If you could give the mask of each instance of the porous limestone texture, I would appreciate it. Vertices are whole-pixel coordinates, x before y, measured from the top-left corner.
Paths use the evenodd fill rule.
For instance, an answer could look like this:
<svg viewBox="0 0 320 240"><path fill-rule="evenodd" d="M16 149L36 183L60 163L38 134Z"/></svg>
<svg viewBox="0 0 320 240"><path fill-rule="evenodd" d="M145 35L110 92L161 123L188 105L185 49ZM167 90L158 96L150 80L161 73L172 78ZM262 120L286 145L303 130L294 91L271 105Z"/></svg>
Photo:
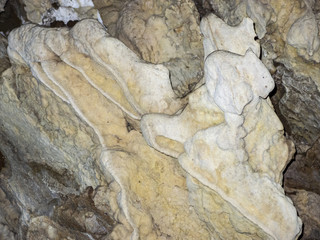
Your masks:
<svg viewBox="0 0 320 240"><path fill-rule="evenodd" d="M44 180L53 171L52 184L56 178L63 182L62 186L50 186L48 194L57 195L57 192L79 194L65 188L72 183L76 185L70 189L84 189L88 186L107 185L107 195L97 202L103 207L103 199L109 207L111 216L117 223L110 235L111 239L209 239L209 232L188 202L188 193L184 173L176 159L164 155L149 147L138 130L140 116L146 113L159 112L172 114L185 106L183 100L176 99L170 85L169 72L164 66L149 64L141 60L120 41L109 36L104 27L95 20L83 20L75 25L70 31L66 28L54 29L44 28L31 24L25 25L10 33L8 53L14 66L4 73L2 87L3 108L7 108L4 116L12 119L14 114L20 114L14 125L9 119L3 119L7 135L16 133L15 137L21 139L16 141L21 157L35 158L38 162L30 166L42 174ZM28 235L32 236L35 225L42 221L45 225L43 231L47 231L47 226L51 226L58 233L62 231L54 222L45 220L50 213L29 210L41 219L32 218L33 226ZM41 150L49 155L28 156L27 153L38 152ZM38 123L30 123L35 119L28 116L28 108L31 115L39 118ZM65 160L59 159L62 153L67 155ZM33 102L34 108L24 105ZM25 216L27 224L31 217ZM25 102L24 98L35 98ZM23 88L30 89L26 92L22 92ZM68 143L68 138L72 143L72 148ZM16 90L15 85L22 86ZM29 134L35 134L34 139ZM85 223L77 222L80 226ZM64 182L68 179L72 182ZM45 184L51 183L45 180Z"/></svg>
<svg viewBox="0 0 320 240"><path fill-rule="evenodd" d="M126 1L120 0L93 0L94 7L98 10L102 20L103 24L107 27L108 31L108 33L112 36L116 36L117 34L117 23L120 16L120 13L125 5Z"/></svg>
<svg viewBox="0 0 320 240"><path fill-rule="evenodd" d="M244 55L248 49L251 49L256 55L258 58L260 55L260 46L255 40L256 34L253 27L253 23L251 19L247 18L243 19L241 23L235 27L227 25L224 21L213 14L209 14L202 19L200 27L202 32L204 36L203 45L204 43L205 55L204 53L205 58L214 51L219 50L229 51L240 55Z"/></svg>
<svg viewBox="0 0 320 240"><path fill-rule="evenodd" d="M213 52L206 57L205 64L205 85L190 95L190 104L180 114L172 116L156 114L148 114L142 117L141 126L144 135L149 145L167 154L178 158L181 165L187 172L188 188L191 202L201 219L207 224L212 237L221 238L242 238L241 232L254 239L296 239L301 231L301 222L291 200L285 196L284 191L281 187L283 171L294 153L293 143L284 137L283 127L275 113L270 101L267 97L274 87L274 82L269 72L251 48L250 40L247 40L245 54L242 55L218 48L229 48L218 44L227 37L231 30L222 31L225 25L220 22L212 27L202 28L204 36L210 35L210 39L214 46L210 46L210 41L204 41L205 53ZM238 41L245 41L252 30L252 21L247 34L233 37ZM172 150L172 146L184 144L184 149L180 147L180 152ZM209 16L202 21L214 21L215 16ZM243 23L234 29L235 33L243 29ZM220 211L226 216L222 219L215 214ZM213 27L220 34L211 34ZM195 123L187 123L192 119L197 119ZM194 103L199 103L200 108L194 107Z"/></svg>
<svg viewBox="0 0 320 240"><path fill-rule="evenodd" d="M152 0L148 1L142 0L135 0L127 2L120 13L120 17L117 23L117 30L118 38L145 60L154 64L162 63L169 69L171 82L173 88L176 94L181 97L193 90L195 86L203 77L203 53L202 40L199 27L199 16L193 1L189 0Z"/></svg>
<svg viewBox="0 0 320 240"><path fill-rule="evenodd" d="M293 76L289 85L286 77L279 83L284 90L281 101L278 114L282 115L288 132L294 141L297 147L298 152L305 152L320 136L318 119L316 122L309 120L320 114L320 108L307 104L303 110L299 107L292 109L291 103L301 102L299 101L308 102L311 95L319 96L320 88L320 38L319 34L320 12L320 5L319 1L299 0L288 1L282 0L265 0L261 1L247 0L220 1L215 0L210 1L213 10L221 18L232 26L237 25L246 17L250 17L255 24L255 29L260 40L262 52L261 57L263 62L271 72L280 75L285 71ZM307 86L302 88L300 79L307 79ZM298 95L293 93L298 89ZM310 129L317 129L311 132ZM294 132L290 134L290 129ZM307 131L302 128L306 127ZM277 102L272 102L276 105ZM295 116L292 117L293 112Z"/></svg>
<svg viewBox="0 0 320 240"><path fill-rule="evenodd" d="M274 86L273 78L259 59L259 45L255 43L252 21L246 19L237 27L233 27L233 31L242 36L231 36L236 41L244 42L240 52L231 53L228 45L211 46L210 42L221 43L232 30L215 17L209 15L203 33L209 41L204 44L207 55L205 62L205 84L199 87L185 99L178 98L172 88L172 71L162 64L152 64L143 60L118 39L111 37L106 28L96 20L88 19L80 21L72 28L47 28L32 24L24 25L10 33L8 41L8 53L12 66L3 72L0 81L0 138L4 140L0 147L6 158L0 168L1 185L0 199L18 206L13 218L6 218L11 210L0 211L0 226L10 238L14 234L25 236L28 240L57 238L130 240L223 239L296 239L301 231L301 222L290 199L285 196L281 186L283 170L293 154L293 144L283 136L283 128L275 113L267 96ZM165 21L173 21L176 11L188 13L193 11L194 5L187 1L182 1L177 5L162 1L147 2L131 1L124 6L120 20L130 25L126 17L140 14L148 16L146 25L167 26ZM196 38L195 50L200 39L195 14L186 15L176 28L164 30L169 37L174 29L176 34L191 30ZM194 55L184 48L171 48L175 57L184 52ZM152 28L146 27L145 36L153 37ZM192 38L184 38L191 50L194 43ZM208 34L213 30L226 29L218 34ZM165 19L156 15L157 11L167 14ZM144 8L155 11L146 15ZM195 60L201 66L200 54ZM168 49L158 48L159 53Z"/></svg>
<svg viewBox="0 0 320 240"><path fill-rule="evenodd" d="M317 193L319 188L319 175L318 171L319 157L310 158L310 153L317 147L320 136L320 110L319 106L320 86L320 50L319 45L320 1L308 0L295 0L291 1L281 0L264 0L260 1L248 0L234 0L230 1L210 0L212 11L232 26L239 24L244 18L249 17L253 20L261 46L261 57L262 61L271 73L276 82L276 87L271 96L271 100L279 117L285 128L286 135L295 142L297 153L295 157L296 161L287 168L284 184L296 189L310 190L310 194ZM310 222L305 222L305 228L314 228L318 225L307 226ZM301 208L299 213L303 215L305 208ZM301 239L311 239L303 235ZM313 230L320 232L320 228Z"/></svg>

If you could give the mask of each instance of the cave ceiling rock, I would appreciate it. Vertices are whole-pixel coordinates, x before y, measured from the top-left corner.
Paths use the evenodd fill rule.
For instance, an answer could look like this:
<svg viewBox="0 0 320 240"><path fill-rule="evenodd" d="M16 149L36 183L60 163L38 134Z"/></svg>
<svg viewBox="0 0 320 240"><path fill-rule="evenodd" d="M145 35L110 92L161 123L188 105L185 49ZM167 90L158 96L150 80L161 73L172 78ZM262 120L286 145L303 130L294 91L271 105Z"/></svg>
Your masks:
<svg viewBox="0 0 320 240"><path fill-rule="evenodd" d="M173 114L185 105L184 100L177 99L171 88L169 73L166 67L147 63L142 60L122 43L118 40L109 36L104 27L95 20L84 20L77 23L70 31L66 28L45 28L31 24L24 25L10 33L9 40L8 54L14 66L11 70L14 74L19 68L30 69L39 84L47 86L49 91L61 99L60 104L70 106L79 118L93 129L101 146L101 154L96 163L110 184L114 186L106 201L111 202L114 217L119 223L111 235L118 239L124 239L120 236L126 236L132 239L161 239L161 236L170 236L174 239L209 239L209 233L203 223L188 203L188 193L184 173L176 160L149 147L140 133L127 123L131 121L139 122L141 115L148 113L160 113ZM37 90L32 92L37 95Z"/></svg>
<svg viewBox="0 0 320 240"><path fill-rule="evenodd" d="M203 54L202 39L199 26L199 15L192 0L151 0L147 1L143 0L135 0L127 2L120 12L120 17L117 23L117 37L146 61L157 64L162 63L169 69L171 82L173 89L178 96L183 97L195 88L196 84L203 79Z"/></svg>
<svg viewBox="0 0 320 240"><path fill-rule="evenodd" d="M206 84L190 95L190 100L189 104L182 113L171 116L158 114L146 114L141 121L141 129L149 145L164 153L178 158L181 165L186 171L190 198L193 205L198 213L204 213L206 208L212 213L217 209L210 209L210 202L220 199L234 208L228 213L235 217L238 210L248 221L244 227L250 234L253 222L257 232L266 234L265 239L296 239L301 231L301 221L290 199L286 197L281 187L284 169L292 157L294 150L293 143L284 137L283 126L274 112L271 102L267 97L274 87L274 82L269 72L256 55L249 49L242 55L218 49L206 57L204 70ZM207 213L202 218L210 228L219 231L218 220ZM199 101L201 112L194 111L195 98ZM237 226L233 225L230 230L235 235ZM205 48L214 49L208 46L209 42L205 42ZM204 31L210 31L210 28L203 28ZM212 34L212 38L221 36ZM179 145L176 150L171 147ZM185 122L192 119L192 123ZM184 143L184 150L180 147Z"/></svg>

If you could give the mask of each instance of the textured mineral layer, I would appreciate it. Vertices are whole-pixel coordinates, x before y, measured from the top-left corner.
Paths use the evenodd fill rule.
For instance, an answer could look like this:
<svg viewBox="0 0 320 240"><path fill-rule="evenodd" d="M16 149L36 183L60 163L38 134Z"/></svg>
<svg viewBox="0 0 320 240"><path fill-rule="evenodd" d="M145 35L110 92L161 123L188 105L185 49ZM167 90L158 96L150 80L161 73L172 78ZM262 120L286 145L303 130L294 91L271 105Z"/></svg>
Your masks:
<svg viewBox="0 0 320 240"><path fill-rule="evenodd" d="M299 192L303 189L309 192L305 195L319 194L319 159L317 151L319 145L320 131L320 57L319 36L320 12L320 1L298 0L289 1L283 0L266 0L260 1L234 0L230 1L210 0L211 10L232 26L239 24L244 18L249 17L253 20L261 46L261 58L263 62L272 73L276 83L276 88L272 94L271 99L277 113L285 128L286 135L295 142L297 153L294 161L286 170L284 184L294 192ZM306 220L309 215L308 208L301 206L299 214L304 217L305 225L305 229L313 229L313 231L306 230L301 239L319 239L320 225L312 224L313 220ZM299 198L293 198L295 202ZM301 201L296 203L301 204Z"/></svg>
<svg viewBox="0 0 320 240"><path fill-rule="evenodd" d="M156 114L148 114L143 116L141 125L143 133L148 143L160 151L179 158L179 162L188 173L188 185L193 206L210 228L223 236L223 230L217 227L219 221L207 213L203 216L205 210L211 208L210 201L225 201L229 208L231 206L240 213L228 213L232 215L242 214L248 221L242 225L248 234L258 234L254 238L270 239L295 239L301 230L301 223L290 199L286 198L280 184L282 180L282 173L293 153L293 144L284 138L282 125L274 112L270 101L265 99L275 85L268 71L256 55L259 46L250 43L254 39L252 24L247 28L250 34L238 35L230 38L228 26L212 15L203 19L202 29L205 37L204 45L206 54L205 69L205 78L206 84L190 95L190 101L188 106L181 114L173 116L167 116ZM225 51L233 49L232 41L247 42L241 47L248 48L243 50L236 48L243 56ZM180 144L184 144L184 151L179 152L171 147ZM197 197L204 187L206 186L206 197ZM243 23L233 30L240 33L244 27ZM224 41L228 36L230 41ZM191 119L197 119L196 124ZM262 217L261 212L267 214ZM256 49L256 54L251 51ZM197 102L197 107L193 106Z"/></svg>
<svg viewBox="0 0 320 240"><path fill-rule="evenodd" d="M167 58L165 65L148 63L141 59L121 41L110 36L106 29L98 21L90 19L81 21L72 28L45 28L32 24L26 24L10 33L8 51L12 67L3 72L1 79L0 104L1 139L7 140L0 147L9 160L1 168L1 181L0 198L7 206L10 199L16 199L21 212L13 212L16 218L8 218L10 211L9 207L0 225L7 237L26 235L29 240L44 237L57 238L61 236L88 239L198 239L296 239L301 231L301 222L290 199L285 196L281 186L283 170L293 154L293 144L283 136L283 128L275 113L267 96L274 86L271 76L258 57L260 48L254 40L253 25L251 19L244 19L241 25L231 28L212 14L203 20L202 29L205 39L205 83L184 99L178 98L171 86L172 82L167 65L171 58ZM138 15L135 19L143 18L150 26L164 26L158 31L167 33L176 32L163 41L176 40L179 33L192 33L195 37L195 47L191 47L194 42L187 37L187 46L199 53L191 56L200 56L198 25L194 17L194 5L184 0L179 5L178 10L190 12L179 26L171 27L175 5L151 1L144 5L139 1L133 1L122 7L125 13L120 20L122 29L132 22L125 18ZM231 31L240 34L225 45L221 44ZM171 54L181 57L186 48L177 49L173 47ZM230 49L233 41L242 42L242 48ZM19 233L15 232L18 222L25 227ZM151 7L154 12L148 14L141 10ZM145 31L151 38L153 27ZM196 70L202 65L198 58ZM213 29L221 34L210 34ZM128 41L136 40L126 35ZM183 78L191 77L186 73Z"/></svg>

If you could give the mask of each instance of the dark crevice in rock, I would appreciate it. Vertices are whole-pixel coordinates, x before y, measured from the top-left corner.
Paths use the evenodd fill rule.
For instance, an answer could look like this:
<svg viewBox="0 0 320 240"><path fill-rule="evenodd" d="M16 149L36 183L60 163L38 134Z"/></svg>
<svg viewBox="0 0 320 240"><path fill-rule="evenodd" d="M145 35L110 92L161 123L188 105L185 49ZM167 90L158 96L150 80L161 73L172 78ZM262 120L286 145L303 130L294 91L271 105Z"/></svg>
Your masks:
<svg viewBox="0 0 320 240"><path fill-rule="evenodd" d="M193 0L198 11L200 16L200 19L208 14L213 11L212 7L211 7L209 2L207 1L209 0Z"/></svg>
<svg viewBox="0 0 320 240"><path fill-rule="evenodd" d="M0 152L0 173L1 171L5 166L5 158L1 151Z"/></svg>
<svg viewBox="0 0 320 240"><path fill-rule="evenodd" d="M316 193L320 195L320 137L309 150L305 153L296 155L296 160L292 162L285 173L284 178L285 187L293 189L304 189Z"/></svg>
<svg viewBox="0 0 320 240"><path fill-rule="evenodd" d="M19 1L20 0L9 0L6 5L3 12L0 13L0 32L7 36L10 32L12 30L22 25L22 20L20 19L26 19L24 9L21 5Z"/></svg>
<svg viewBox="0 0 320 240"><path fill-rule="evenodd" d="M273 76L273 77L275 81L275 87L271 93L269 95L273 105L276 113L282 123L284 127L285 132L289 135L291 135L291 130L290 125L285 116L283 116L279 106L280 102L280 101L285 94L285 89L281 82L281 80Z"/></svg>

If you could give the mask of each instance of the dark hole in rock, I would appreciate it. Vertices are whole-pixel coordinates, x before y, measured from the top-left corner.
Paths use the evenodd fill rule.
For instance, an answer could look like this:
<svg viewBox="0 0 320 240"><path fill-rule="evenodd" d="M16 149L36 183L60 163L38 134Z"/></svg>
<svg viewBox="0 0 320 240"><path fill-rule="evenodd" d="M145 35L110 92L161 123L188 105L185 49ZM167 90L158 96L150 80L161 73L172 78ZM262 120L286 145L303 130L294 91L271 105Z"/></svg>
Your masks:
<svg viewBox="0 0 320 240"><path fill-rule="evenodd" d="M212 12L212 9L210 4L209 1L205 0L194 0L195 5L199 13L200 17L200 19L211 12Z"/></svg>
<svg viewBox="0 0 320 240"><path fill-rule="evenodd" d="M0 152L0 173L1 171L5 166L5 159L4 155Z"/></svg>
<svg viewBox="0 0 320 240"><path fill-rule="evenodd" d="M23 7L19 2L20 1L13 0L9 0L6 4L3 12L0 13L0 30L4 35L8 35L10 31L22 25L22 22L19 17L21 17L25 18L25 13Z"/></svg>
<svg viewBox="0 0 320 240"><path fill-rule="evenodd" d="M58 9L60 6L58 2L54 2L51 4L54 9Z"/></svg>
<svg viewBox="0 0 320 240"><path fill-rule="evenodd" d="M80 21L75 20L77 21L69 21L67 24L67 26L71 28L72 27L78 22Z"/></svg>
<svg viewBox="0 0 320 240"><path fill-rule="evenodd" d="M291 129L289 124L286 118L282 115L279 104L282 97L284 96L285 92L285 87L281 84L281 80L279 78L278 80L275 74L271 77L273 77L275 81L275 85L274 89L270 92L269 96L274 107L276 113L282 123L286 133L288 133L290 136L291 134Z"/></svg>
<svg viewBox="0 0 320 240"><path fill-rule="evenodd" d="M66 26L70 28L74 26L78 21L70 21L66 24L62 21L55 21L50 23L50 27L57 28L61 27L65 27Z"/></svg>

